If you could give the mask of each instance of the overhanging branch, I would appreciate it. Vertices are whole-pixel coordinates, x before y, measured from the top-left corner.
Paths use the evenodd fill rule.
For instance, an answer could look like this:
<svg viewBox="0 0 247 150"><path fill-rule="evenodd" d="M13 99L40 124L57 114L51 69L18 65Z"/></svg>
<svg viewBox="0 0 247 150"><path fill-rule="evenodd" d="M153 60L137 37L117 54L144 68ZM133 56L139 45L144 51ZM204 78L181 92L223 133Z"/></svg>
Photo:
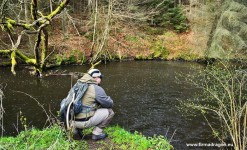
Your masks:
<svg viewBox="0 0 247 150"><path fill-rule="evenodd" d="M63 10L68 4L70 0L64 0L54 11L47 16L50 20L53 18Z"/></svg>
<svg viewBox="0 0 247 150"><path fill-rule="evenodd" d="M0 54L8 54L12 52L9 50L0 50Z"/></svg>
<svg viewBox="0 0 247 150"><path fill-rule="evenodd" d="M6 18L5 16L0 16L0 23L1 27L3 27L4 32L7 32L12 46L11 48L7 49L0 50L0 54L6 54L10 56L12 65L11 70L15 75L15 71L14 69L17 64L17 63L16 59L20 59L26 63L31 65L35 67L35 74L40 75L41 75L42 71L42 70L45 66L46 55L48 47L48 35L49 37L47 26L50 25L52 19L64 9L68 4L70 0L62 0L59 6L53 11L49 14L47 15L43 15L38 9L38 0L31 0L30 6L30 10L32 21L31 23L27 22L23 22L17 21L15 21L20 19L18 18L14 20L10 18ZM35 58L34 59L30 58L21 52L18 48L21 42L21 38L23 34L35 34L36 36L36 40L33 49ZM18 29L22 29L20 34L19 32L18 37L17 41L12 34L14 33L12 32L17 32L21 31ZM5 3L8 0L4 0Z"/></svg>

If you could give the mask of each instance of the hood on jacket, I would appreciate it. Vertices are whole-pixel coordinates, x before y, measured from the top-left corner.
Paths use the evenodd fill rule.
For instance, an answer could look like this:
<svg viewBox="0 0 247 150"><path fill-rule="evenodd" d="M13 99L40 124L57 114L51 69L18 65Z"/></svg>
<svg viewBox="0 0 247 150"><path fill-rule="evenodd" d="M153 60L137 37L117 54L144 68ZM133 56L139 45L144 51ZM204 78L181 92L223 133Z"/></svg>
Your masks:
<svg viewBox="0 0 247 150"><path fill-rule="evenodd" d="M96 80L90 76L90 75L86 73L83 77L79 79L79 81L88 83L89 84L97 84Z"/></svg>

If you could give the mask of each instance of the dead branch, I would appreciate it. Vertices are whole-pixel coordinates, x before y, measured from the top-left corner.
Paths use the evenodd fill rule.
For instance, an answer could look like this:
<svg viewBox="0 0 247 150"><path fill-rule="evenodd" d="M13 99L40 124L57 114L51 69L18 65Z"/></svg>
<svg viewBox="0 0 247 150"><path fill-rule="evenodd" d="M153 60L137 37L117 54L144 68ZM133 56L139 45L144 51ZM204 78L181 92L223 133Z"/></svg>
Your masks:
<svg viewBox="0 0 247 150"><path fill-rule="evenodd" d="M37 102L38 106L40 106L46 115L49 121L50 119L50 118L44 107L39 101L29 94L26 93L21 91L13 91L15 92L23 94L30 97L32 99Z"/></svg>
<svg viewBox="0 0 247 150"><path fill-rule="evenodd" d="M1 138L3 135L4 130L3 121L4 121L3 118L4 110L3 105L2 101L3 103L3 97L4 95L2 90L1 89L2 89L2 85L0 85L0 122L1 134Z"/></svg>

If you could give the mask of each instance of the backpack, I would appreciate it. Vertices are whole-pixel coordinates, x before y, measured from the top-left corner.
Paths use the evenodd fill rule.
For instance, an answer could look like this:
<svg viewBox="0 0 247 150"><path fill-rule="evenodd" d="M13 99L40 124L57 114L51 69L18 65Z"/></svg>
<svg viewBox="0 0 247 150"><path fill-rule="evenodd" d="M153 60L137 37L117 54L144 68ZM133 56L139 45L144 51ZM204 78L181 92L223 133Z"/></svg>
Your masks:
<svg viewBox="0 0 247 150"><path fill-rule="evenodd" d="M64 123L66 128L69 129L70 127L69 121L74 118L75 114L76 115L83 111L82 110L83 106L81 100L83 97L88 88L88 84L84 82L82 82L78 80L76 84L71 88L66 98L63 99L60 105L60 121Z"/></svg>

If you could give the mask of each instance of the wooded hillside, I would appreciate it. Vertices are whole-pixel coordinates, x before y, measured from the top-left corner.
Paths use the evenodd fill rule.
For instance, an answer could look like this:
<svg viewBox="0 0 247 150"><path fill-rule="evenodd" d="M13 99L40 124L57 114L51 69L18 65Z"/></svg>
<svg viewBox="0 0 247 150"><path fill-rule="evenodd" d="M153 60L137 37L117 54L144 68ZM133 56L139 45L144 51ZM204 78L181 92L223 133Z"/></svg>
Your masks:
<svg viewBox="0 0 247 150"><path fill-rule="evenodd" d="M194 60L208 58L236 58L245 59L247 47L247 5L245 0L149 0L142 1L140 0L112 0L106 1L90 0L74 1L70 0L58 1L42 1L42 3L36 0L12 0L14 1L2 0L0 10L0 24L2 28L0 32L0 41L1 65L12 63L12 72L14 72L14 66L18 63L26 63L35 66L35 73L41 73L43 69L52 65L57 65L69 63L93 63L99 60L146 59L162 59L166 60L177 59Z"/></svg>

